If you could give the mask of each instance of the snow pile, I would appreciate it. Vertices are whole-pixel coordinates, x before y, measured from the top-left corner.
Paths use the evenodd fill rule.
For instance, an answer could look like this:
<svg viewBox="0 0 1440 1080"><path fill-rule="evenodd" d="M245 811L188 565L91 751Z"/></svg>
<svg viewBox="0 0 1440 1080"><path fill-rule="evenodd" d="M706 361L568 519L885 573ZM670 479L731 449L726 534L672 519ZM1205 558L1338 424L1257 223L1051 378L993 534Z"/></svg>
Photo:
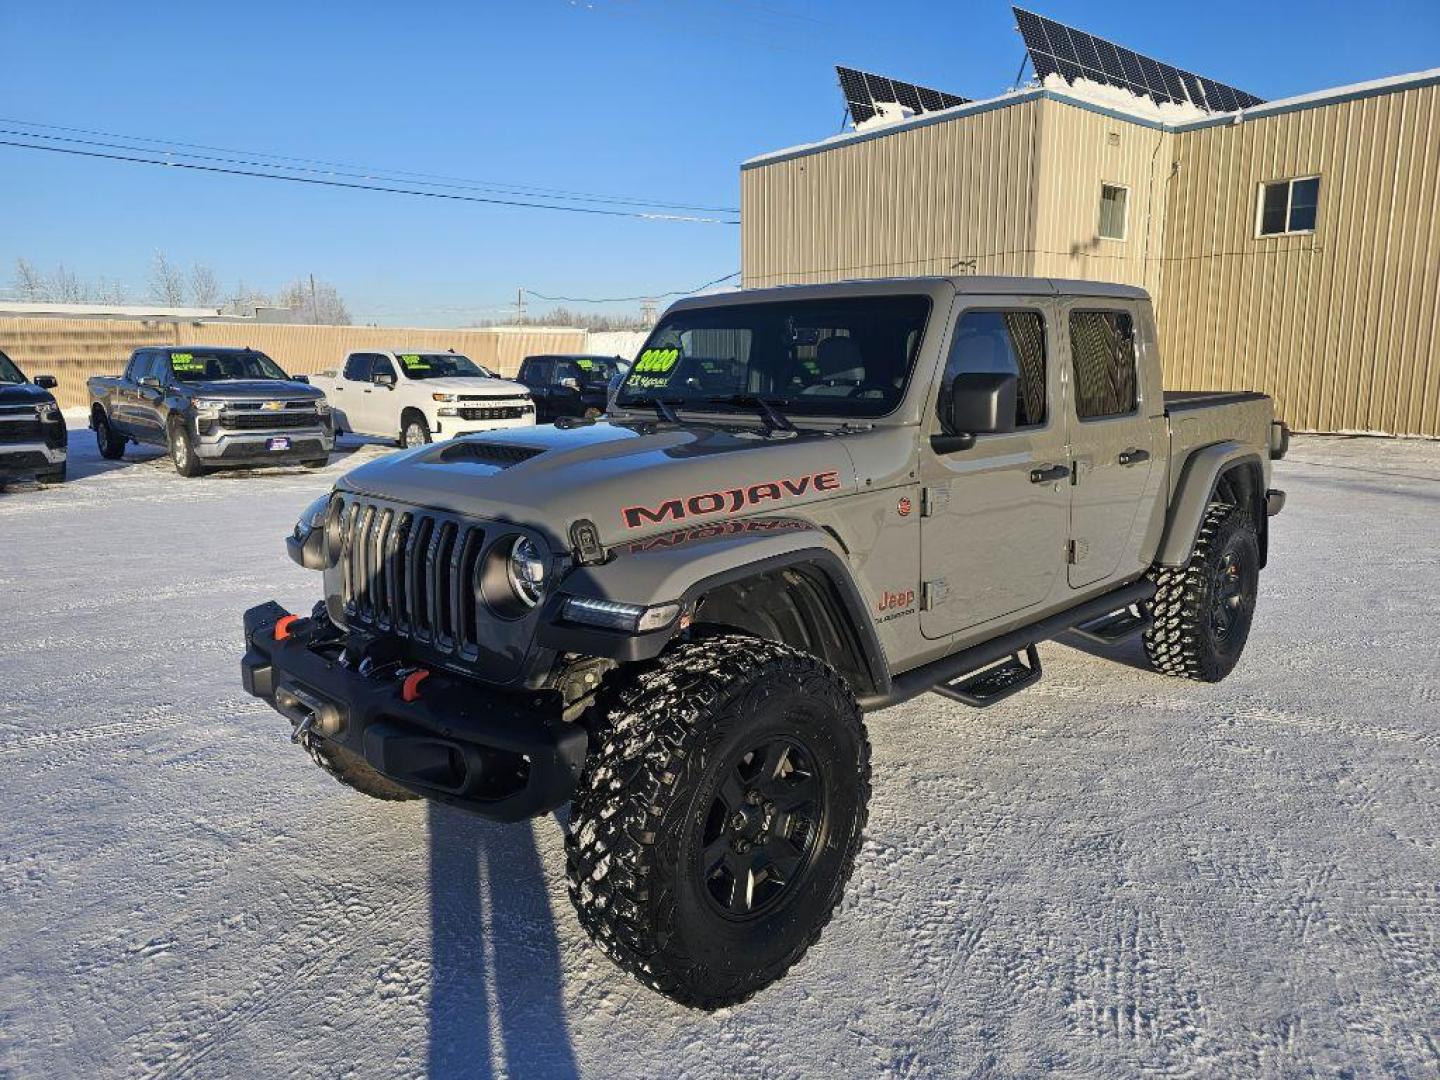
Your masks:
<svg viewBox="0 0 1440 1080"><path fill-rule="evenodd" d="M1178 123L1207 118L1216 115L1192 104L1159 103L1147 96L1137 95L1124 88L1080 79L1071 84L1058 74L1052 73L1044 78L1042 85L1047 90L1062 93L1070 97L1145 119L1166 123Z"/></svg>
<svg viewBox="0 0 1440 1080"><path fill-rule="evenodd" d="M916 113L911 108L897 103L875 101L874 106L877 111L871 117L854 125L854 131L864 131L887 126L912 118Z"/></svg>

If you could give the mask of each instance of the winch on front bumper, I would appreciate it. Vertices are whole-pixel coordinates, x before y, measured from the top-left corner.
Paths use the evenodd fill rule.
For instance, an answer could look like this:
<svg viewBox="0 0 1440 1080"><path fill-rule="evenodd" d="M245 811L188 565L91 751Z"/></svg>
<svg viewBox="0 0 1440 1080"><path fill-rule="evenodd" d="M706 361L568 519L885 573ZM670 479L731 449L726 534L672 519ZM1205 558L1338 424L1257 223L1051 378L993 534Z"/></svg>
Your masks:
<svg viewBox="0 0 1440 1080"><path fill-rule="evenodd" d="M245 691L263 699L293 723L297 739L325 739L352 751L385 776L425 797L459 806L496 820L512 822L553 810L568 801L583 767L587 746L587 731L533 706L535 698L503 693L455 674L409 665L394 639L344 634L326 620L297 618L272 601L248 610L244 618L246 652L241 664Z"/></svg>

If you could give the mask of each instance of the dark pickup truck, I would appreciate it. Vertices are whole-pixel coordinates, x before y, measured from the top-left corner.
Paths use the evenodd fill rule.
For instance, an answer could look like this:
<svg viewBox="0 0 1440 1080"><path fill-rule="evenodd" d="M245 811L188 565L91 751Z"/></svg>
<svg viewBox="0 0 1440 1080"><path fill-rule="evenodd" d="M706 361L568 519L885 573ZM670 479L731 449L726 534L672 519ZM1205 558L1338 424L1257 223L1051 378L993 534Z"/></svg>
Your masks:
<svg viewBox="0 0 1440 1080"><path fill-rule="evenodd" d="M102 458L120 459L128 442L165 446L181 476L197 476L215 467L302 463L311 469L325 466L334 438L331 410L321 391L287 374L266 355L255 350L201 346L147 347L135 351L120 377L92 377L88 382L91 401L90 425L95 432Z"/></svg>
<svg viewBox="0 0 1440 1080"><path fill-rule="evenodd" d="M59 483L65 481L67 465L67 431L62 415L50 390L58 384L52 376L38 375L31 383L7 355L0 351L0 485L8 480L33 478L42 483Z"/></svg>

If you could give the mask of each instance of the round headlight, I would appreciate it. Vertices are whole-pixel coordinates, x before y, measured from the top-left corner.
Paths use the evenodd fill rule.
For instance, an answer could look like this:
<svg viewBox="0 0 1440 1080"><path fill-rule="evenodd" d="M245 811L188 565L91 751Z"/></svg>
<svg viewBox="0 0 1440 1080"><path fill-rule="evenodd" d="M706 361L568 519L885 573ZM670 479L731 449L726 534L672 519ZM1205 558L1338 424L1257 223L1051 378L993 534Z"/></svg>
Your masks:
<svg viewBox="0 0 1440 1080"><path fill-rule="evenodd" d="M546 567L539 547L526 536L518 536L511 546L507 562L509 583L517 598L528 607L533 607L538 603L543 593L546 574Z"/></svg>

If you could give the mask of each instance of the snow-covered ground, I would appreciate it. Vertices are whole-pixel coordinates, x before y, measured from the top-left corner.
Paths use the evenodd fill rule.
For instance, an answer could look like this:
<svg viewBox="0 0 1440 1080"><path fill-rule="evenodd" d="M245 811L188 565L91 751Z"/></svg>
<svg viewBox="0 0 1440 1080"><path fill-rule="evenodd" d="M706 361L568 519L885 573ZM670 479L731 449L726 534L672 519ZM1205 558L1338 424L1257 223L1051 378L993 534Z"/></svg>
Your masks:
<svg viewBox="0 0 1440 1080"><path fill-rule="evenodd" d="M328 470L181 480L162 457L103 464L80 429L68 486L0 495L0 1076L731 1076L1281 1074L1436 1076L1440 1060L1440 443L1300 438L1277 474L1291 501L1277 525L1250 649L1235 676L1215 688L1166 680L1139 670L1133 647L1111 664L1067 643L1042 647L1049 677L1036 689L981 713L931 697L871 718L876 780L868 840L841 913L797 970L750 1005L712 1016L690 1013L630 982L584 940L564 896L559 825L501 827L427 804L383 805L340 789L286 741L288 725L239 689L240 611L267 597L304 611L315 597L312 577L286 560L280 539L298 512L357 456L338 456Z"/></svg>

